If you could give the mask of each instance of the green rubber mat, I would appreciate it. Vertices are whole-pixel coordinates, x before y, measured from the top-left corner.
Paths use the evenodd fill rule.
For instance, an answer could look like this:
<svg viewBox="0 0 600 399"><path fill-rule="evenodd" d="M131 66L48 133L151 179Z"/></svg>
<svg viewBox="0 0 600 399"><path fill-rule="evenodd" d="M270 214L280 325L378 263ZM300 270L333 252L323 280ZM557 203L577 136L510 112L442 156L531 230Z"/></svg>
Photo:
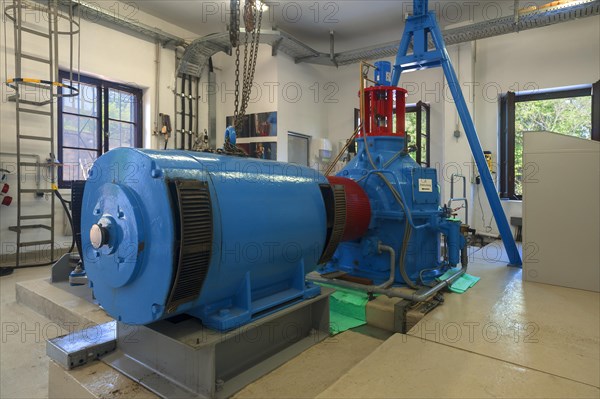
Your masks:
<svg viewBox="0 0 600 399"><path fill-rule="evenodd" d="M451 285L449 289L453 292L461 294L465 292L470 288L474 286L480 279L480 278L468 274L464 274ZM440 280L444 280L458 272L458 269L451 269L438 278Z"/></svg>
<svg viewBox="0 0 600 399"><path fill-rule="evenodd" d="M366 305L368 302L368 297L366 293L358 291L337 287L333 285L321 284L336 290L330 297L330 331L331 335L335 335L350 329L366 324Z"/></svg>

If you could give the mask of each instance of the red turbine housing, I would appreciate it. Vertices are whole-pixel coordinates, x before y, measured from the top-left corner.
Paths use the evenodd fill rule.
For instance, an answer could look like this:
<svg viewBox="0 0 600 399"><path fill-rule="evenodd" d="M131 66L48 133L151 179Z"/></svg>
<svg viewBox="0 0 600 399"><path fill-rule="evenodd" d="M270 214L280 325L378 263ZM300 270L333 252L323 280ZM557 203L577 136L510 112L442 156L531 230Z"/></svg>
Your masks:
<svg viewBox="0 0 600 399"><path fill-rule="evenodd" d="M364 116L365 120L359 135L360 137L366 132L367 136L405 136L405 112L407 91L401 87L378 86L375 86L364 89Z"/></svg>
<svg viewBox="0 0 600 399"><path fill-rule="evenodd" d="M341 177L329 176L327 178L331 185L341 185L345 187L346 207L346 223L342 239L342 241L352 241L362 237L366 234L370 223L371 215L371 209L368 196L359 184L350 179Z"/></svg>

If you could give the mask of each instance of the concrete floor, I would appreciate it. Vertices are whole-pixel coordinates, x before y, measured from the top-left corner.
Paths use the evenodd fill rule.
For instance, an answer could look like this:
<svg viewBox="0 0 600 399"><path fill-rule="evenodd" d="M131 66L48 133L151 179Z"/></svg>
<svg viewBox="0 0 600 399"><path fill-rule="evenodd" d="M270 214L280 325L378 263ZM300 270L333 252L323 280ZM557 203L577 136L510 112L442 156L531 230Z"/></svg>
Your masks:
<svg viewBox="0 0 600 399"><path fill-rule="evenodd" d="M16 282L31 280L49 276L50 266L34 269L22 269L8 276L0 277L0 316L2 332L0 343L0 398L46 398L48 394L48 361L45 350L45 339L52 338L67 333L58 324L53 323L33 310L15 302L15 286Z"/></svg>
<svg viewBox="0 0 600 399"><path fill-rule="evenodd" d="M447 294L445 303L429 314L406 335L397 334L385 341L350 332L323 342L242 390L236 396L242 398L285 397L573 397L600 398L600 294L596 293L521 281L521 270L505 267L505 255L492 249L472 253L469 273L481 277L481 281L466 294ZM62 333L57 326L31 310L15 302L15 282L48 277L48 268L17 271L14 275L0 278L1 301L0 312L3 331L0 353L0 398L42 398L48 396L48 361L45 356L44 339ZM118 380L110 368L98 362L96 369L84 368L78 373L92 386L98 371L110 381ZM149 397L143 392L124 396L117 388L115 395L96 384L92 397ZM16 334L9 333L9 328L19 328Z"/></svg>
<svg viewBox="0 0 600 399"><path fill-rule="evenodd" d="M481 281L465 295L446 295L444 305L431 312L405 335L395 334L318 397L323 398L363 398L367 397L390 398L438 397L457 398L507 397L514 398L532 397L539 398L600 398L600 294L596 293L521 281L521 269L506 268L503 264L489 264L479 258L473 260L469 273L481 277Z"/></svg>

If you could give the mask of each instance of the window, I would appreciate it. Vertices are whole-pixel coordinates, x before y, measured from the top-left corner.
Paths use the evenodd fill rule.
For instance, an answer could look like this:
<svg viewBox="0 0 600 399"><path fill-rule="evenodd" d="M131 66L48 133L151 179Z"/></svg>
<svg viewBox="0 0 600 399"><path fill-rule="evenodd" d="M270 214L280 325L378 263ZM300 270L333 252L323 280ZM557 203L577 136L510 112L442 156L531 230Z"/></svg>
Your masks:
<svg viewBox="0 0 600 399"><path fill-rule="evenodd" d="M430 105L420 102L414 105L407 105L406 110L406 121L405 128L408 139L407 148L411 156L419 164L424 167L429 167L430 163Z"/></svg>
<svg viewBox="0 0 600 399"><path fill-rule="evenodd" d="M422 102L415 104L409 104L406 106L405 123L405 129L408 140L406 147L411 157L423 167L429 167L430 163L430 105ZM360 123L360 110L355 108L355 130ZM351 146L351 154L357 151ZM395 120L392 122L395 124Z"/></svg>
<svg viewBox="0 0 600 399"><path fill-rule="evenodd" d="M522 186L523 166L522 162L523 146L523 133L530 131L547 131L587 139L600 140L600 97L599 92L600 83L592 85L540 91L533 93L517 93L509 92L500 98L500 194L502 198L520 200L522 196Z"/></svg>
<svg viewBox="0 0 600 399"><path fill-rule="evenodd" d="M113 148L122 147L142 147L142 93L140 89L88 77L80 76L80 92L78 96L72 97L59 97L58 106L58 158L63 165L59 170L59 187L64 188L70 187L72 181L86 179L88 169L99 156ZM60 81L68 85L72 83L68 73L60 71ZM77 76L73 76L73 84L77 86Z"/></svg>

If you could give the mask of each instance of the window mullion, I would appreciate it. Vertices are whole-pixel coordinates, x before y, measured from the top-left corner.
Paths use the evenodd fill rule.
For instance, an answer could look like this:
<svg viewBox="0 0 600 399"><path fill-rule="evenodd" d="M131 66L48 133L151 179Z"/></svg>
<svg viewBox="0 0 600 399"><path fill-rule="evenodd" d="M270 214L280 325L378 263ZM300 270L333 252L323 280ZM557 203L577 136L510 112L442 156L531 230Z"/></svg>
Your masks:
<svg viewBox="0 0 600 399"><path fill-rule="evenodd" d="M507 137L507 153L508 157L507 162L507 180L508 188L507 193L510 199L516 199L515 178L515 163L515 146L516 133L515 124L515 92L508 92L506 102L506 115L507 121L506 125Z"/></svg>
<svg viewBox="0 0 600 399"><path fill-rule="evenodd" d="M592 91L592 127L591 138L596 141L600 141L600 80L593 84Z"/></svg>
<svg viewBox="0 0 600 399"><path fill-rule="evenodd" d="M109 88L105 86L102 90L103 92L103 112L102 116L103 132L102 130L103 144L102 151L103 153L108 152L109 144L109 117L108 119L109 111Z"/></svg>

